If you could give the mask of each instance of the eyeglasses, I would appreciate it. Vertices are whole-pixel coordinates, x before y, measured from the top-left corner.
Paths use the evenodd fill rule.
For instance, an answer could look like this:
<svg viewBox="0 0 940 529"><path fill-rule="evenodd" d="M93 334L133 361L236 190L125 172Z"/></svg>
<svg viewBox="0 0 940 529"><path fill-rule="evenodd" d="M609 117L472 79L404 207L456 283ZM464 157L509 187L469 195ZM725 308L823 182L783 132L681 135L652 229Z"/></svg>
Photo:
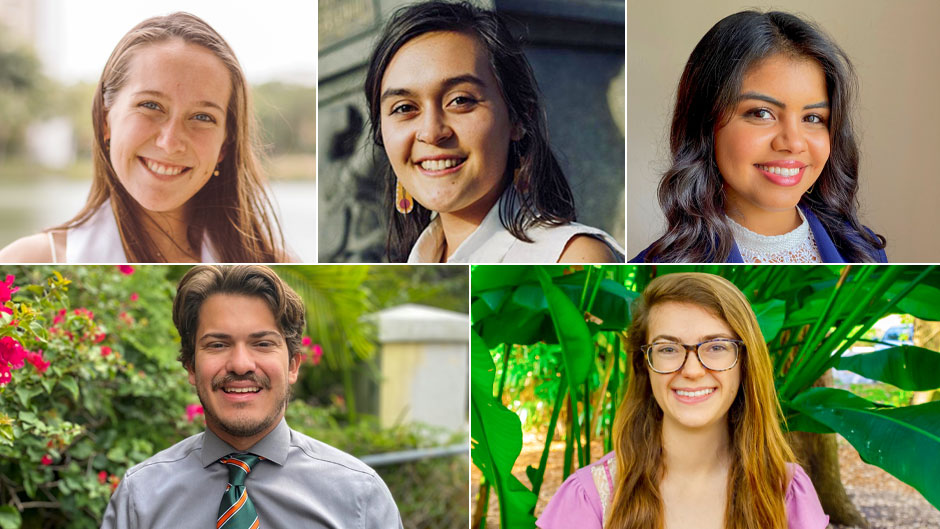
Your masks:
<svg viewBox="0 0 940 529"><path fill-rule="evenodd" d="M682 369L688 357L688 352L694 352L702 366L711 371L725 371L733 368L737 363L740 350L744 349L744 342L740 340L718 339L695 344L683 344L671 342L660 342L644 345L639 348L645 355L650 368L657 373L664 374L676 372Z"/></svg>

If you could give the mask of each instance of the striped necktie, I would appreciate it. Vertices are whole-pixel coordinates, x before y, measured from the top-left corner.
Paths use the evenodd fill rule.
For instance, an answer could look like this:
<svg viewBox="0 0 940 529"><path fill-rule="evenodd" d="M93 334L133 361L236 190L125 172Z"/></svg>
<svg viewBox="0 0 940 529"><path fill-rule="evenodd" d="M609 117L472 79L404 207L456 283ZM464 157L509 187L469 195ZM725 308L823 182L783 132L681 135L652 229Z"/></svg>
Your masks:
<svg viewBox="0 0 940 529"><path fill-rule="evenodd" d="M235 453L221 459L220 462L227 465L229 473L229 482L221 500L217 522L216 529L260 529L260 522L254 506L247 493L245 480L255 465L264 458L252 454L242 453Z"/></svg>

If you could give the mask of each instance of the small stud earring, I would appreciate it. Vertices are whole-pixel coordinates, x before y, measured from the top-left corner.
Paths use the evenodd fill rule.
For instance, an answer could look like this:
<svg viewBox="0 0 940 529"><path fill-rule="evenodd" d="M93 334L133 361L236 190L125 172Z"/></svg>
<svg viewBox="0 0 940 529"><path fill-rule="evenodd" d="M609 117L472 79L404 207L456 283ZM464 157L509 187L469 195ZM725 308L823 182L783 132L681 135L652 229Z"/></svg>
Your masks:
<svg viewBox="0 0 940 529"><path fill-rule="evenodd" d="M219 169L219 165L217 165L213 173L211 174L214 176L219 176L220 172Z"/></svg>

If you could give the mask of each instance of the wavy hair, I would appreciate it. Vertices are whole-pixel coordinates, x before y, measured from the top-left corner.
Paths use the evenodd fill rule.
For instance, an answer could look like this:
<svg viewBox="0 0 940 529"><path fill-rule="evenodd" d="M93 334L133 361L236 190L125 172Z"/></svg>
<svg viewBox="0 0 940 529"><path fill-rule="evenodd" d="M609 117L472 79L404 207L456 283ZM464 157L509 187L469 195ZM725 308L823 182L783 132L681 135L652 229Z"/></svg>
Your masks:
<svg viewBox="0 0 940 529"><path fill-rule="evenodd" d="M715 158L715 132L735 106L744 76L762 60L776 54L809 59L818 63L824 72L831 111L829 126L831 154L811 192L804 194L800 202L815 214L828 232L840 254L848 263L877 261L877 252L885 247L885 238L871 233L858 221L857 202L859 152L851 115L857 80L851 62L845 52L817 26L794 15L775 11L765 13L749 10L730 15L713 26L695 47L680 79L670 132L671 166L662 177L658 190L658 198L667 221L666 233L652 244L645 258L647 262L722 262L727 260L733 245L733 235L725 214L725 192Z"/></svg>
<svg viewBox="0 0 940 529"><path fill-rule="evenodd" d="M381 83L388 65L398 50L410 40L428 32L445 31L465 33L476 37L488 52L489 62L508 110L510 122L521 131L522 137L511 143L502 185L506 187L499 212L500 222L516 239L531 242L525 231L534 225L560 225L576 220L574 198L563 172L549 145L547 123L534 74L518 40L513 37L506 24L495 12L479 8L468 2L448 2L436 0L402 7L392 14L376 44L370 60L364 88L369 110L371 133L375 147L384 147L381 132ZM395 209L396 175L383 151L379 170L385 183L385 199L389 229L386 242L386 253L389 261L404 261L420 234L431 221L431 211L416 202L411 214L401 216Z"/></svg>
<svg viewBox="0 0 940 529"><path fill-rule="evenodd" d="M647 341L650 310L658 304L669 302L691 303L701 307L724 319L746 346L740 359L741 379L739 391L728 412L728 425L731 455L725 521L725 529L786 529L785 493L787 484L786 463L795 460L780 427L782 412L774 388L771 360L755 316L745 296L730 282L718 276L701 273L676 273L657 277L647 286L632 308L633 318L628 331L628 350L631 354L629 386L618 410L614 428L614 439L617 467L617 484L606 527L621 529L662 529L664 525L663 503L659 486L666 470L663 461L662 431L663 413L653 396L645 357L639 347Z"/></svg>
<svg viewBox="0 0 940 529"><path fill-rule="evenodd" d="M73 219L53 229L68 229L86 223L103 203L110 199L125 254L129 262L157 262L163 260L145 227L148 218L140 205L119 182L107 151L104 137L106 116L127 80L130 64L137 51L148 45L175 39L206 48L222 61L231 76L231 93L226 113L226 137L221 150L226 154L218 167L219 175L213 176L186 204L188 219L187 241L192 248L200 248L204 236L208 234L221 262L273 262L287 259L283 236L266 189L266 179L260 163L261 149L247 81L233 51L224 39L202 19L187 13L178 13L150 18L137 25L122 38L108 59L94 93L92 112L94 135L93 157L94 175L91 191L83 208Z"/></svg>

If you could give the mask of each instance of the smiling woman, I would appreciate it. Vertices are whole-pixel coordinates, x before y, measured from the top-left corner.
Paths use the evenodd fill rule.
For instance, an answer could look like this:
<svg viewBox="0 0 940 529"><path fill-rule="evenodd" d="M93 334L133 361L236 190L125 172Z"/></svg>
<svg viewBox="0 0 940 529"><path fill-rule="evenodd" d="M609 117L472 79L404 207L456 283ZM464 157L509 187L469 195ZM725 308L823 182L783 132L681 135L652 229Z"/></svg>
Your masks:
<svg viewBox="0 0 940 529"><path fill-rule="evenodd" d="M533 73L520 47L496 14L464 2L456 3L432 1L402 8L391 17L372 54L365 85L374 144L384 149L387 206L390 216L386 249L388 260L418 262L622 262L624 250L604 231L574 222L576 216L572 192L547 140L546 123Z"/></svg>
<svg viewBox="0 0 940 529"><path fill-rule="evenodd" d="M862 225L857 216L858 167L859 155L851 118L855 80L851 64L845 53L816 26L795 16L779 12L744 11L726 17L710 29L693 50L679 83L670 136L672 165L659 182L659 201L668 222L666 232L632 260L641 262L886 262L885 239Z"/></svg>
<svg viewBox="0 0 940 529"><path fill-rule="evenodd" d="M726 279L702 272L665 274L651 281L631 309L633 318L627 332L630 357L627 390L619 406L614 427L614 451L570 476L547 505L536 525L543 529L578 527L587 529L699 528L823 529L829 524L809 477L795 461L780 427L781 412L774 388L772 363L755 315L746 297Z"/></svg>
<svg viewBox="0 0 940 529"><path fill-rule="evenodd" d="M95 92L92 111L94 131L94 179L86 204L72 220L39 234L20 239L0 251L0 262L272 262L289 260L258 159L258 143L247 84L240 65L225 40L201 19L183 12L142 21L120 41L107 62Z"/></svg>

